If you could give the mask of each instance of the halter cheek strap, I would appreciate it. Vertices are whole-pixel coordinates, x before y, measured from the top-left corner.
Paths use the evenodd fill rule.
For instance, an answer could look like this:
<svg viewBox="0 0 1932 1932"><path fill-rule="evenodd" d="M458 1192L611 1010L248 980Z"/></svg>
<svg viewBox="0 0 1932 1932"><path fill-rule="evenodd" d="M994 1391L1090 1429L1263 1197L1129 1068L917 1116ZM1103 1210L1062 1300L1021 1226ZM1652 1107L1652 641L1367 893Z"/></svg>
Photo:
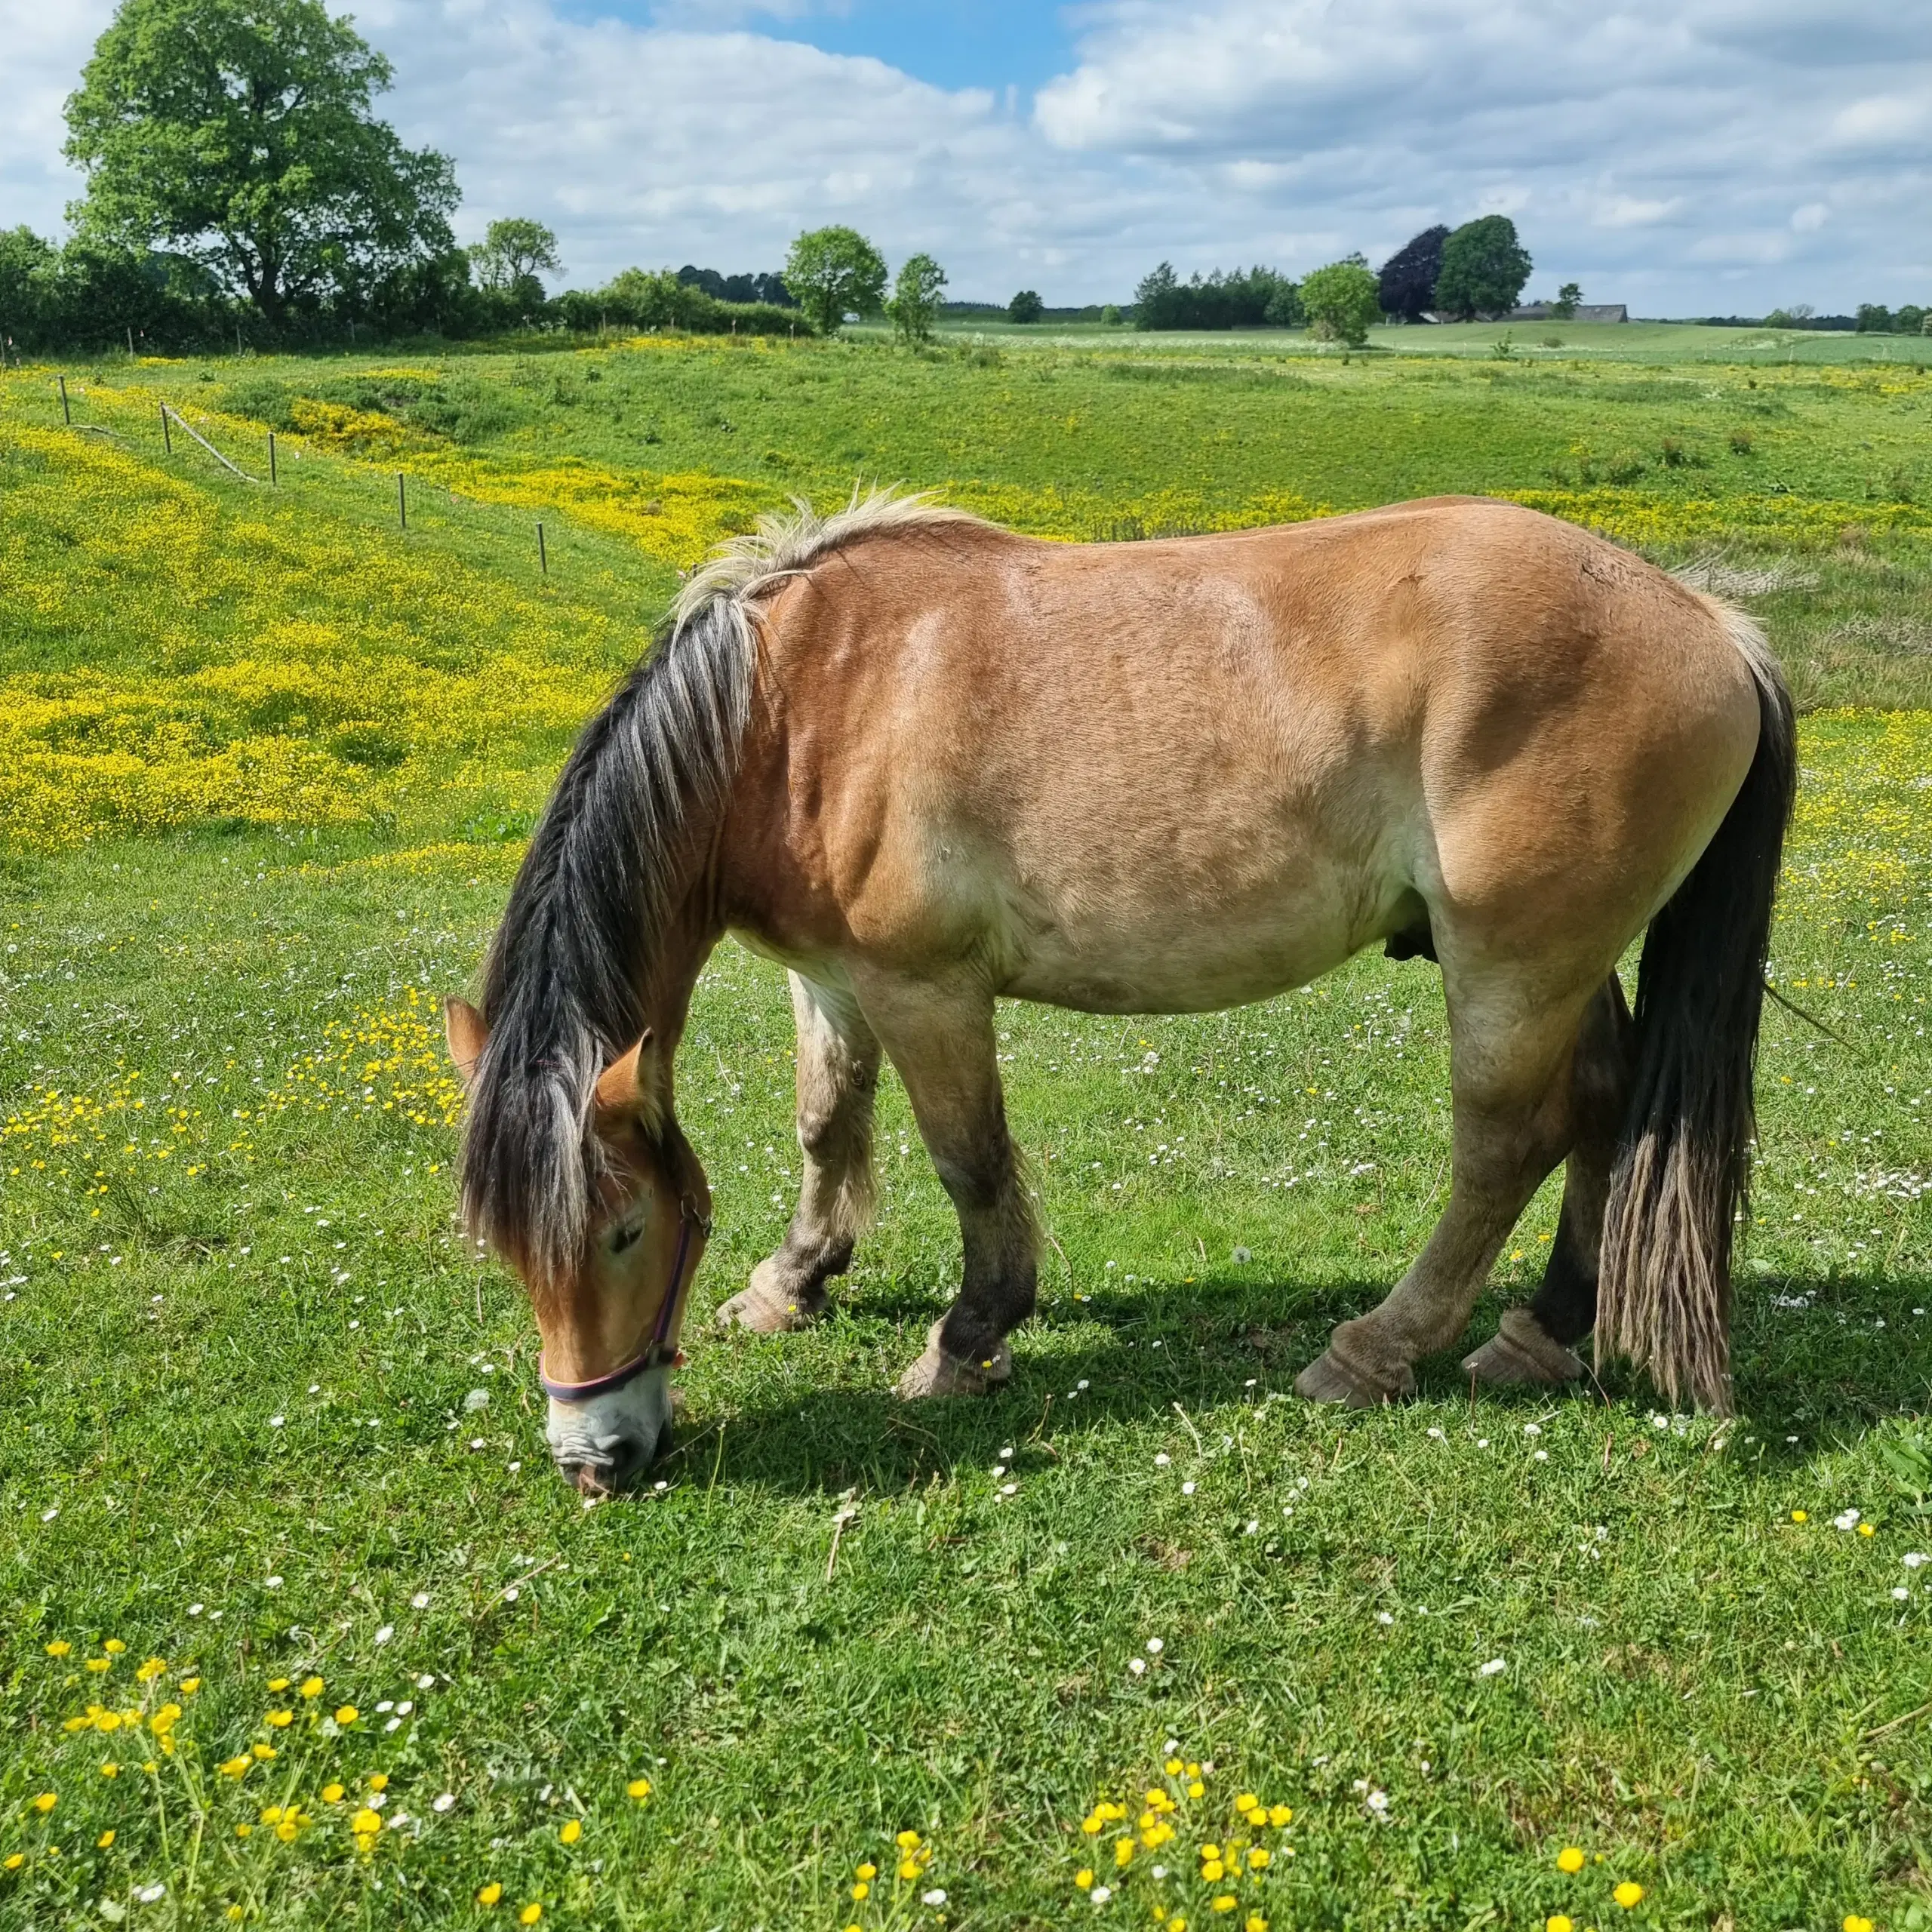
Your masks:
<svg viewBox="0 0 1932 1932"><path fill-rule="evenodd" d="M540 1385L549 1398L564 1402L583 1402L621 1389L651 1369L681 1365L685 1358L667 1341L678 1307L694 1227L709 1235L709 1220L699 1215L688 1200L681 1201L679 1238L669 1283L651 1337L634 1358L605 1375L582 1382L571 1383L554 1380L539 1366Z"/></svg>

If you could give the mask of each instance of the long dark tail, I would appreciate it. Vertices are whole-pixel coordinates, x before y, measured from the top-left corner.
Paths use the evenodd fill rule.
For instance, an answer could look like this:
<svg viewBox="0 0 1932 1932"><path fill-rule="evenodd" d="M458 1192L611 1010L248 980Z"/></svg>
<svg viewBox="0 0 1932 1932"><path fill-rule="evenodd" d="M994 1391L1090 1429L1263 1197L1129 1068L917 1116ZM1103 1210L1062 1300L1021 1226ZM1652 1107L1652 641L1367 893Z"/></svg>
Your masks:
<svg viewBox="0 0 1932 1932"><path fill-rule="evenodd" d="M1752 766L1722 824L1681 886L1651 923L1643 949L1635 1005L1636 1061L1622 1149L1612 1176L1602 1243L1597 1328L1598 1345L1644 1367L1669 1399L1727 1414L1732 1404L1728 1348L1734 1223L1748 1208L1755 1063L1773 909L1797 777L1790 693L1757 627L1740 613L1718 607L1724 623L1749 663L1758 687L1761 730Z"/></svg>

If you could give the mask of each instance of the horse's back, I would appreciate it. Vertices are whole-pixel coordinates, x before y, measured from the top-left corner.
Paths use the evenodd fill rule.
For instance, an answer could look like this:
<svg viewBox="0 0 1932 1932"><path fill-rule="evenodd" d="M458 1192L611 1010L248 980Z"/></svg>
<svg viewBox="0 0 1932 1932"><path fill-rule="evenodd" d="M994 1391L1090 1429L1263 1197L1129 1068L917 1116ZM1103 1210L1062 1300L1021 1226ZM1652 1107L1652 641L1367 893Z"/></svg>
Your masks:
<svg viewBox="0 0 1932 1932"><path fill-rule="evenodd" d="M816 928L825 944L974 949L1009 991L1102 1006L1217 1005L1300 982L1413 918L1419 895L1438 922L1497 944L1556 900L1609 894L1611 923L1632 931L1669 883L1686 842L1707 837L1748 762L1756 728L1751 676L1715 608L1641 561L1572 527L1509 503L1451 497L1270 529L1121 544L1059 545L967 523L896 529L826 558L772 600L764 626L770 731L753 758L807 891L772 918Z"/></svg>

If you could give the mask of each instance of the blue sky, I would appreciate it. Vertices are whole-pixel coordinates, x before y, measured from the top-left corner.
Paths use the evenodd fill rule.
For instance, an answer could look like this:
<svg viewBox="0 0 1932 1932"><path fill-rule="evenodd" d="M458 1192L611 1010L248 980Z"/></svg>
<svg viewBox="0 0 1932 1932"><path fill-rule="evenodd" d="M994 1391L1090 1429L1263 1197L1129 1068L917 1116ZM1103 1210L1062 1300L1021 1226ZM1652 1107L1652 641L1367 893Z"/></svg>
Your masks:
<svg viewBox="0 0 1932 1932"><path fill-rule="evenodd" d="M1069 7L983 0L349 0L360 30L394 62L397 83L383 108L407 139L451 154L466 196L458 232L471 240L497 215L534 215L557 230L571 281L593 285L629 264L775 268L801 228L844 221L868 233L894 263L923 248L946 266L952 294L1000 300L1029 285L1056 303L1122 299L1163 258L1186 271L1261 262L1297 274L1356 250L1378 263L1422 226L1507 213L1536 261L1532 294L1569 281L1647 315L1751 312L1804 300L1823 309L1932 299L1932 8L1884 0L1089 0ZM0 226L23 220L51 234L79 183L60 161L60 107L114 0L0 0Z"/></svg>

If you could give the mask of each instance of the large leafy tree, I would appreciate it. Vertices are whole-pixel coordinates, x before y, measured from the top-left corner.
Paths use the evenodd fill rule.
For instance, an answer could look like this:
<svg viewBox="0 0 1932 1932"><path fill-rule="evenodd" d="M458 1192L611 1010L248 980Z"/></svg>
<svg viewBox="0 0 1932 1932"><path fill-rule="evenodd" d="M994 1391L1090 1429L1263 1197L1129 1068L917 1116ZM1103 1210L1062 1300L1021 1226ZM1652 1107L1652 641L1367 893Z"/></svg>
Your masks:
<svg viewBox="0 0 1932 1932"><path fill-rule="evenodd" d="M69 213L81 232L130 248L164 245L205 266L231 294L245 294L273 325L296 309L363 297L386 278L452 248L448 218L458 198L451 162L432 150L409 150L371 110L371 98L391 85L390 63L317 0L123 0L66 105L68 158L87 171L88 194Z"/></svg>
<svg viewBox="0 0 1932 1932"><path fill-rule="evenodd" d="M555 233L540 223L526 218L508 217L490 223L484 241L469 251L480 285L491 291L514 290L523 284L535 282L540 272L561 274L562 269Z"/></svg>
<svg viewBox="0 0 1932 1932"><path fill-rule="evenodd" d="M1382 311L1414 324L1432 307L1442 260L1443 248L1451 232L1446 226L1437 225L1417 234L1383 264L1379 275L1379 300Z"/></svg>
<svg viewBox="0 0 1932 1932"><path fill-rule="evenodd" d="M1478 218L1456 229L1443 244L1441 266L1434 294L1436 309L1469 319L1481 315L1505 313L1516 305L1532 268L1531 257L1520 245L1514 223L1506 216L1495 214Z"/></svg>
<svg viewBox="0 0 1932 1932"><path fill-rule="evenodd" d="M1309 273L1300 285L1300 298L1309 320L1311 333L1318 340L1337 340L1354 347L1365 344L1368 330L1380 318L1378 279L1358 253Z"/></svg>
<svg viewBox="0 0 1932 1932"><path fill-rule="evenodd" d="M827 335L835 333L848 314L869 315L879 312L884 304L887 270L884 260L870 242L851 227L832 226L801 234L792 244L782 278L816 330Z"/></svg>

